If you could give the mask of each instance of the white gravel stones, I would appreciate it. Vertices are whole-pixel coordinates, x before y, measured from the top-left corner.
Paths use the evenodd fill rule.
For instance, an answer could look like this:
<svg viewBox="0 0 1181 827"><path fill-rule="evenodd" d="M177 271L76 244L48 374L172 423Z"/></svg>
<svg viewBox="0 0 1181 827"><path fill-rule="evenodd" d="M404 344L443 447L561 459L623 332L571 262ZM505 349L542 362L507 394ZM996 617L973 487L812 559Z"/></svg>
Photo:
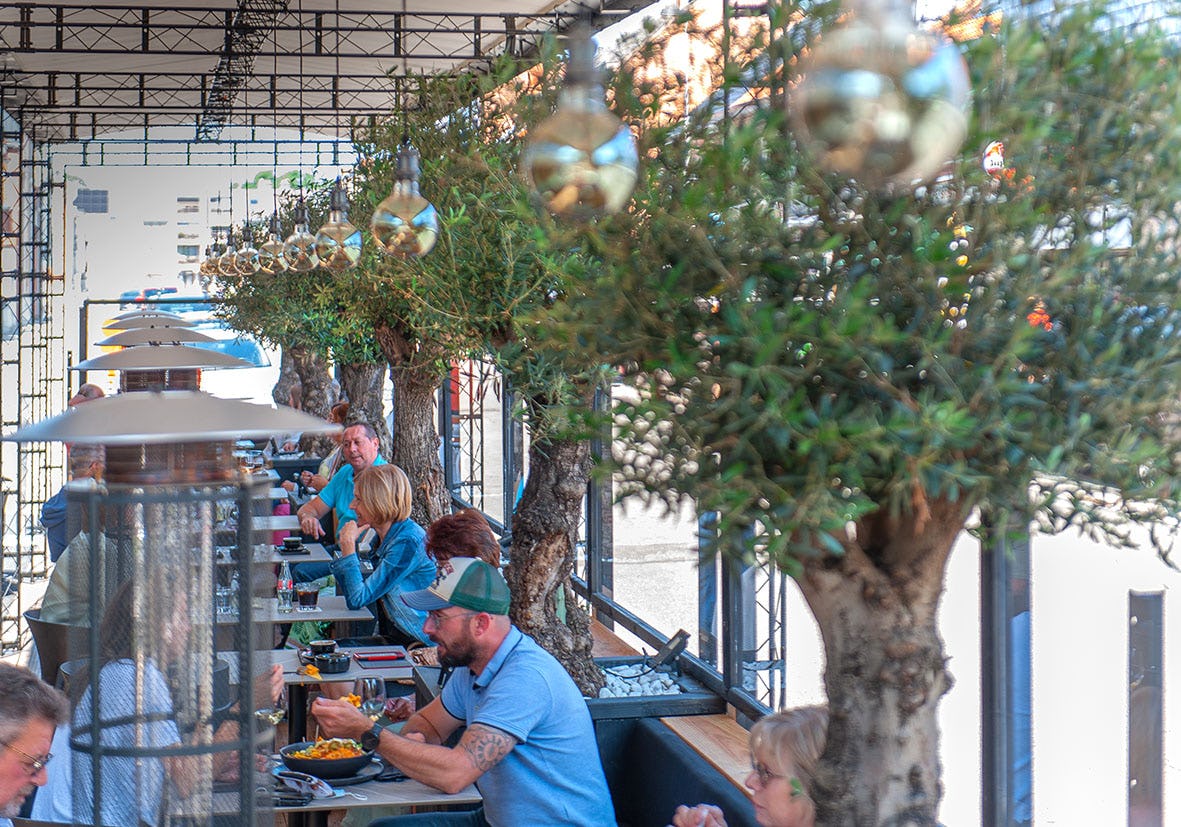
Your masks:
<svg viewBox="0 0 1181 827"><path fill-rule="evenodd" d="M649 667L639 664L605 667L606 684L599 692L599 698L620 697L631 697L679 694L683 692L673 676L667 673L648 671Z"/></svg>

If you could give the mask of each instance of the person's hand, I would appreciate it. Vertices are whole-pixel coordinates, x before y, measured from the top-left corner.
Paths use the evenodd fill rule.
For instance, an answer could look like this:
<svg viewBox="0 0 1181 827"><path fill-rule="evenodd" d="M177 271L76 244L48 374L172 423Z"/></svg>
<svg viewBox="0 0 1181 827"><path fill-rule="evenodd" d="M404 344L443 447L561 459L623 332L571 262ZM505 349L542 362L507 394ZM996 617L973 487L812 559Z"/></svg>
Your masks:
<svg viewBox="0 0 1181 827"><path fill-rule="evenodd" d="M280 483L280 487L289 493L295 491L295 483L288 480Z"/></svg>
<svg viewBox="0 0 1181 827"><path fill-rule="evenodd" d="M301 511L299 517L300 529L302 533L310 536L314 539L318 539L324 536L325 532L318 520L313 514Z"/></svg>
<svg viewBox="0 0 1181 827"><path fill-rule="evenodd" d="M707 804L700 804L693 807L682 805L678 806L672 818L672 827L727 827L722 811L719 807Z"/></svg>
<svg viewBox="0 0 1181 827"><path fill-rule="evenodd" d="M357 543L360 536L369 529L369 524L360 524L355 520L350 520L342 525L337 534L337 543L340 548L343 557L356 553Z"/></svg>
<svg viewBox="0 0 1181 827"><path fill-rule="evenodd" d="M322 490L327 486L328 482L327 478L319 474L314 474L309 471L304 471L301 476L301 480L304 486L313 491L318 492Z"/></svg>
<svg viewBox="0 0 1181 827"><path fill-rule="evenodd" d="M281 447L281 451L286 453L291 452L296 452L299 448L298 443L289 440L283 443Z"/></svg>
<svg viewBox="0 0 1181 827"><path fill-rule="evenodd" d="M415 710L415 704L413 698L401 697L388 699L384 708L384 715L390 720L394 722L404 721L410 718Z"/></svg>
<svg viewBox="0 0 1181 827"><path fill-rule="evenodd" d="M323 731L331 737L341 737L357 739L365 732L372 728L372 722L346 699L333 700L320 696L313 702L311 711Z"/></svg>
<svg viewBox="0 0 1181 827"><path fill-rule="evenodd" d="M284 689L283 667L279 664L273 664L268 675L270 696L272 703L278 703Z"/></svg>

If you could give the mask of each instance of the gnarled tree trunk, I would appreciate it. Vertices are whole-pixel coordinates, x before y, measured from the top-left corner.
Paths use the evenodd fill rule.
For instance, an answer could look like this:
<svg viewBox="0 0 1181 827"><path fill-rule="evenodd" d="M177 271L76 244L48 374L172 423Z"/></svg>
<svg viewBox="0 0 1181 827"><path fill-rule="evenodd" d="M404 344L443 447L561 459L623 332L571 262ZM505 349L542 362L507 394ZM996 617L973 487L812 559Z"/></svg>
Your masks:
<svg viewBox="0 0 1181 827"><path fill-rule="evenodd" d="M332 403L331 377L329 373L327 359L321 354L305 347L289 347L284 352L290 352L301 386L301 409L310 415L326 419ZM334 448L334 443L322 435L309 435L301 438L301 450L307 455L323 457Z"/></svg>
<svg viewBox="0 0 1181 827"><path fill-rule="evenodd" d="M573 598L570 580L574 564L574 549L591 466L589 442L561 440L537 440L530 445L529 472L524 491L513 515L511 560L506 573L512 595L511 617L516 626L532 637L562 663L584 695L595 698L606 681L592 659L592 641L588 616ZM566 588L565 624L557 616L557 591Z"/></svg>
<svg viewBox="0 0 1181 827"><path fill-rule="evenodd" d="M817 776L817 826L890 827L934 825L941 796L937 716L938 702L951 684L936 623L946 560L967 516L962 503L924 501L916 516L893 518L877 512L858 522L855 539L845 542L844 556L822 556L807 562L798 583L821 628L827 660L825 678L830 714L827 744ZM884 767L901 767L901 772L883 772Z"/></svg>
<svg viewBox="0 0 1181 827"><path fill-rule="evenodd" d="M272 397L276 405L289 405L293 387L300 382L290 347L282 347L281 352L281 359L279 376L272 390Z"/></svg>
<svg viewBox="0 0 1181 827"><path fill-rule="evenodd" d="M424 527L434 520L450 512L450 498L438 453L439 443L434 414L436 393L443 379L433 361L424 358L410 342L401 330L395 327L377 326L376 331L378 343L390 365L390 373L394 388L392 451L391 460L406 472L413 490L412 518Z"/></svg>
<svg viewBox="0 0 1181 827"><path fill-rule="evenodd" d="M380 451L383 456L390 457L392 449L391 437L385 421L383 391L387 365L383 363L349 363L339 365L342 395L349 400L349 424L356 422L367 422L374 428L380 441Z"/></svg>

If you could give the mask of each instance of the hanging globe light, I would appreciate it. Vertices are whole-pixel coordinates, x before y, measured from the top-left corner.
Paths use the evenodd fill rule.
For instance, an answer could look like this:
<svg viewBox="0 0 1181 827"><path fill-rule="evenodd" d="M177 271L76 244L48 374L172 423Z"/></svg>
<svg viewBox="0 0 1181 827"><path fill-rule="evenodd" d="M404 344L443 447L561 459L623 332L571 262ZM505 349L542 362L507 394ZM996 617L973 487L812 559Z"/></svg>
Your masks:
<svg viewBox="0 0 1181 827"><path fill-rule="evenodd" d="M199 275L208 277L214 275L218 272L217 265L217 260L211 245L207 245L204 257L199 266Z"/></svg>
<svg viewBox="0 0 1181 827"><path fill-rule="evenodd" d="M848 176L871 188L911 187L934 177L955 154L966 135L969 80L966 65L956 46L944 39L915 28L906 5L885 4L885 9L869 2L853 4L850 22L823 34L812 54L802 62L800 78L788 100L789 115L802 146L820 168Z"/></svg>
<svg viewBox="0 0 1181 827"><path fill-rule="evenodd" d="M222 275L230 276L237 274L237 254L232 237L231 232L227 230L226 237L226 248L222 255L218 258L217 266L218 272Z"/></svg>
<svg viewBox="0 0 1181 827"><path fill-rule="evenodd" d="M301 196L298 202L295 212L295 224L292 234L286 238L283 244L282 257L288 268L295 272L309 272L318 266L319 260L315 250L315 238L309 231L308 226L310 222L309 210Z"/></svg>
<svg viewBox="0 0 1181 827"><path fill-rule="evenodd" d="M253 245L253 229L247 223L243 230L243 246L237 250L236 269L241 276L251 276L259 272L261 264L259 251Z"/></svg>
<svg viewBox="0 0 1181 827"><path fill-rule="evenodd" d="M259 256L260 272L272 275L287 271L287 264L283 257L284 244L280 237L280 227L278 215L274 214L271 220L268 238L258 249Z"/></svg>
<svg viewBox="0 0 1181 827"><path fill-rule="evenodd" d="M320 228L315 237L315 252L320 261L320 266L334 273L338 273L356 266L361 255L362 237L360 230L348 221L348 199L340 177L338 177L330 197L330 209L328 221Z"/></svg>
<svg viewBox="0 0 1181 827"><path fill-rule="evenodd" d="M594 63L595 47L588 29L581 27L570 35L569 58L556 112L531 131L522 158L522 171L528 183L543 206L553 214L578 220L584 220L619 211L626 203L634 187L637 175L638 157L634 139L629 129L608 110Z"/></svg>
<svg viewBox="0 0 1181 827"><path fill-rule="evenodd" d="M371 233L376 243L384 253L404 258L427 254L433 248L437 240L439 225L437 211L419 192L419 154L405 137L396 156L395 182L391 194L378 205L371 220Z"/></svg>

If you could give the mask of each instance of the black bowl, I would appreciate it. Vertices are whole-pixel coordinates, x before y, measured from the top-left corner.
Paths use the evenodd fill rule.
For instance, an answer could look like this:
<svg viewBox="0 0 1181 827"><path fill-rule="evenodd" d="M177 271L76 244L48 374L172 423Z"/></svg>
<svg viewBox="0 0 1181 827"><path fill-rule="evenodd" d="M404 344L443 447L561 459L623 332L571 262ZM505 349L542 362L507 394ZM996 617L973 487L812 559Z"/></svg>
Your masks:
<svg viewBox="0 0 1181 827"><path fill-rule="evenodd" d="M355 776L372 761L373 755L372 751L367 751L358 757L335 759L313 759L292 757L290 753L309 748L316 742L305 742L292 743L280 749L280 755L283 762L288 768L294 771L307 773L323 779L335 779Z"/></svg>
<svg viewBox="0 0 1181 827"><path fill-rule="evenodd" d="M312 661L322 674L336 674L348 671L350 664L350 653L342 652L334 652L312 655Z"/></svg>

